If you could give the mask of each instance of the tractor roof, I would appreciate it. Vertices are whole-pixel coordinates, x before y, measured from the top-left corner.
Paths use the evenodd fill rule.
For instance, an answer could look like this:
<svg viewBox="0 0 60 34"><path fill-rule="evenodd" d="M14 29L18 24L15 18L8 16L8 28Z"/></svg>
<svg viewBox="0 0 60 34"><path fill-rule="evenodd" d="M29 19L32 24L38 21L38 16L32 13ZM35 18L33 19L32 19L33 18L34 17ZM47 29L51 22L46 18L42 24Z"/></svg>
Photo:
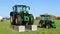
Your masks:
<svg viewBox="0 0 60 34"><path fill-rule="evenodd" d="M22 5L14 5L16 6L12 6L14 7L19 6L28 7L30 6Z"/></svg>
<svg viewBox="0 0 60 34"><path fill-rule="evenodd" d="M44 14L39 16L44 17L47 16L45 17L49 17L51 16L47 13Z"/></svg>

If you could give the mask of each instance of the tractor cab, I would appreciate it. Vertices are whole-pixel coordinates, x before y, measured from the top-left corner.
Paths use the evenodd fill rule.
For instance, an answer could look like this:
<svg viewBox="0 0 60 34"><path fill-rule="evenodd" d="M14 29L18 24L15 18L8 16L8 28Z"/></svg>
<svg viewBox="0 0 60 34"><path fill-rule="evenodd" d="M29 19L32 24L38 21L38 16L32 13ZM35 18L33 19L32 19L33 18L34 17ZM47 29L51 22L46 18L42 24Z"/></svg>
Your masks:
<svg viewBox="0 0 60 34"><path fill-rule="evenodd" d="M18 13L23 12L24 13L28 13L28 12L30 9L30 7L25 5L17 5L13 6L13 11L17 12Z"/></svg>
<svg viewBox="0 0 60 34"><path fill-rule="evenodd" d="M29 14L30 7L25 5L15 5L14 7L13 5L13 10L14 11L10 12L10 20L12 25L26 25L28 23L30 25L32 25L34 22L34 18L32 14Z"/></svg>
<svg viewBox="0 0 60 34"><path fill-rule="evenodd" d="M39 15L41 16L41 20L46 20L50 19L50 15Z"/></svg>
<svg viewBox="0 0 60 34"><path fill-rule="evenodd" d="M44 14L45 15L40 15L41 19L39 22L39 25L42 25L38 27L46 28L56 28L55 23L52 19L51 21L50 15L46 14L48 15ZM47 27L47 26L48 26L49 27Z"/></svg>

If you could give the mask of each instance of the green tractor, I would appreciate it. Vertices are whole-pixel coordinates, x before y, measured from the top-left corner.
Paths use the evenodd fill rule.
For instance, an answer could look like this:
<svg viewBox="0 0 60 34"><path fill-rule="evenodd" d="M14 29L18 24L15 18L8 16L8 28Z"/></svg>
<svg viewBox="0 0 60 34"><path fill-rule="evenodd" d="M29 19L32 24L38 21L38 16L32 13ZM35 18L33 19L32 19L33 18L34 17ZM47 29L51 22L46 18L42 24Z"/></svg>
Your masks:
<svg viewBox="0 0 60 34"><path fill-rule="evenodd" d="M10 12L10 19L11 25L33 25L34 21L34 18L32 14L29 14L30 7L25 5L15 5L14 7L13 5L13 10L14 11Z"/></svg>
<svg viewBox="0 0 60 34"><path fill-rule="evenodd" d="M37 27L46 28L56 28L55 22L50 18L50 15L39 15L41 16L41 20L39 22L39 26Z"/></svg>

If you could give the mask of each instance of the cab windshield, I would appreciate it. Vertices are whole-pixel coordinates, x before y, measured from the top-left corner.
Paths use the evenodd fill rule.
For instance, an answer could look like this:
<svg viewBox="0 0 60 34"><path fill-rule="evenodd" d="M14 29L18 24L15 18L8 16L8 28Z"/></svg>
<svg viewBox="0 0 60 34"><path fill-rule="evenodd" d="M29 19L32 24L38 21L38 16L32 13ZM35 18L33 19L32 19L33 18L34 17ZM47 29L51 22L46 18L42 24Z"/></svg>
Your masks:
<svg viewBox="0 0 60 34"><path fill-rule="evenodd" d="M25 11L29 9L26 7L19 6L21 7L17 7L17 11L20 12L21 11Z"/></svg>
<svg viewBox="0 0 60 34"><path fill-rule="evenodd" d="M50 18L48 17L41 17L42 20L48 20Z"/></svg>

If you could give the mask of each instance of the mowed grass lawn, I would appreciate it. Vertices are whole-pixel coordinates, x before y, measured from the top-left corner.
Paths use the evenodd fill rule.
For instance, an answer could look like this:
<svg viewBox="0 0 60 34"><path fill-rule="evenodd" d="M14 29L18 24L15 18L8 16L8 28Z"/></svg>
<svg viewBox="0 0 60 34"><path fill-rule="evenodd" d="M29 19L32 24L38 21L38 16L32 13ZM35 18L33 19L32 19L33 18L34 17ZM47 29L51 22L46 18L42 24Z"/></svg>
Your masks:
<svg viewBox="0 0 60 34"><path fill-rule="evenodd" d="M9 28L10 22L5 22L7 21L1 22L0 20L0 34L60 34L60 20L55 20L56 26L57 28L56 29L52 28L51 29L43 28L38 28L38 30L36 31L27 30L24 32L18 32ZM38 25L38 22L40 21L36 20L35 19L35 23L33 24Z"/></svg>

